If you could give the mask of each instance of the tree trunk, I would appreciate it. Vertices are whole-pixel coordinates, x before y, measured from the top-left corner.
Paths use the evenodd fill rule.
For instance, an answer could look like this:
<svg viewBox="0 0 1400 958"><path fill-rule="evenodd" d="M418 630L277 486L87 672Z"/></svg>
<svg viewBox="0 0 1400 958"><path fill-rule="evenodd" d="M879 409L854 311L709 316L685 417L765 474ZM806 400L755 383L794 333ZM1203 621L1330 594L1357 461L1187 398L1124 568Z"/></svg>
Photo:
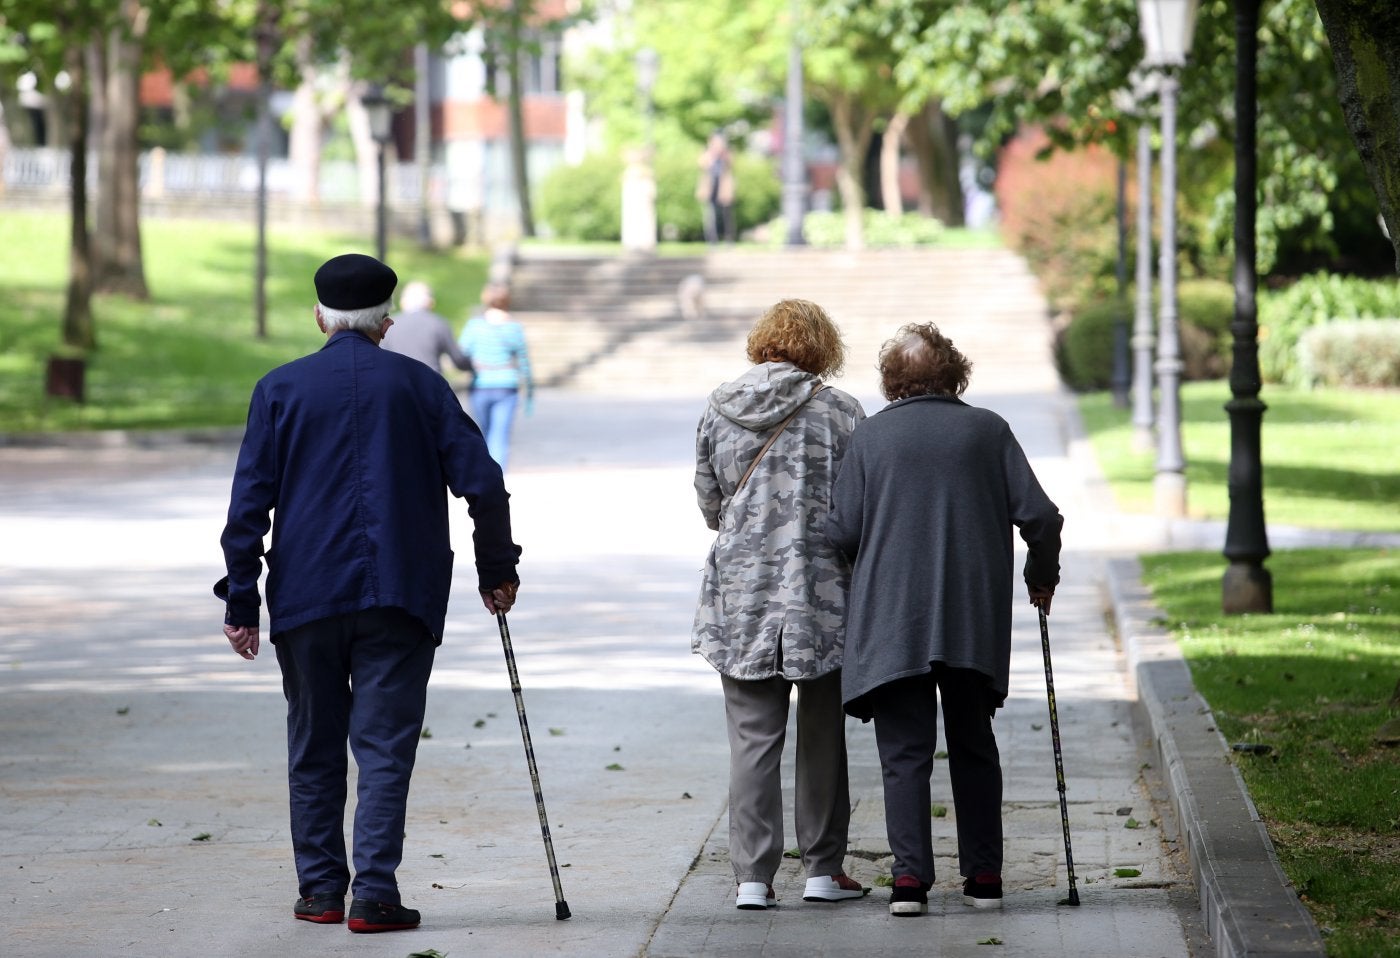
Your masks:
<svg viewBox="0 0 1400 958"><path fill-rule="evenodd" d="M535 233L529 190L527 159L527 145L525 137L521 80L520 59L523 40L521 27L522 21L521 0L513 0L508 22L509 35L507 45L507 67L510 87L508 101L513 179L519 205L520 227L523 237L533 237Z"/></svg>
<svg viewBox="0 0 1400 958"><path fill-rule="evenodd" d="M1396 269L1400 272L1400 10L1389 0L1315 0L1337 68L1339 94L1345 121L1352 135L1378 201L1390 241L1396 251ZM1376 736L1391 745L1400 735L1395 719L1382 725ZM1400 702L1400 681L1390 703Z"/></svg>
<svg viewBox="0 0 1400 958"><path fill-rule="evenodd" d="M12 145L8 130L6 112L4 108L3 99L0 99L0 169L3 169L8 153ZM0 175L0 197L3 197L5 190L4 178Z"/></svg>
<svg viewBox="0 0 1400 958"><path fill-rule="evenodd" d="M837 184L844 212L846 248L853 251L864 248L863 218L865 205L865 194L862 186L865 160L873 133L873 117L850 97L837 91L830 99L829 106L838 142L840 162L837 172Z"/></svg>
<svg viewBox="0 0 1400 958"><path fill-rule="evenodd" d="M88 200L91 216L90 244L92 259L94 290L99 286L102 267L108 255L106 244L115 238L116 205L114 183L116 177L115 152L109 147L107 132L109 128L107 91L109 69L108 46L105 37L99 37L88 44L86 55L88 94L88 119L87 140L94 148L96 163L95 188Z"/></svg>
<svg viewBox="0 0 1400 958"><path fill-rule="evenodd" d="M63 338L66 345L85 350L97 347L91 306L92 292L92 261L87 220L87 198L88 100L89 96L84 44L76 43L69 47L65 55L65 67L70 79L67 123L71 155L70 174L71 229L70 234L70 273L63 320Z"/></svg>
<svg viewBox="0 0 1400 958"><path fill-rule="evenodd" d="M956 122L942 111L940 100L932 99L926 103L909 125L909 139L918 164L920 183L920 210L949 226L965 225L964 196L959 175L958 131Z"/></svg>
<svg viewBox="0 0 1400 958"><path fill-rule="evenodd" d="M123 25L112 29L107 40L104 125L101 150L108 164L108 175L100 180L99 209L107 207L106 215L97 219L96 290L117 293L141 300L150 299L145 279L140 228L139 131L139 90L143 41L148 17L139 0L122 0L121 13Z"/></svg>
<svg viewBox="0 0 1400 958"><path fill-rule="evenodd" d="M414 115L414 162L416 167L419 197L419 246L426 250L433 248L429 203L431 184L431 155L432 149L430 68L431 64L430 50L426 43L420 42L414 46L415 80Z"/></svg>
<svg viewBox="0 0 1400 958"><path fill-rule="evenodd" d="M910 120L909 114L897 111L891 119L882 137L880 165L882 204L886 215L898 219L903 213L903 202L900 179L901 145Z"/></svg>
<svg viewBox="0 0 1400 958"><path fill-rule="evenodd" d="M1397 256L1397 270L1400 270L1400 8L1390 0L1317 0L1316 5L1329 41L1337 71L1340 99L1345 119L1379 201L1381 212Z"/></svg>
<svg viewBox="0 0 1400 958"><path fill-rule="evenodd" d="M296 59L299 70L300 80L292 101L292 120L289 135L289 158L293 171L293 198L311 204L319 203L319 175L323 143L323 129L325 117L317 95L318 70L312 54L312 38L305 34L296 41Z"/></svg>

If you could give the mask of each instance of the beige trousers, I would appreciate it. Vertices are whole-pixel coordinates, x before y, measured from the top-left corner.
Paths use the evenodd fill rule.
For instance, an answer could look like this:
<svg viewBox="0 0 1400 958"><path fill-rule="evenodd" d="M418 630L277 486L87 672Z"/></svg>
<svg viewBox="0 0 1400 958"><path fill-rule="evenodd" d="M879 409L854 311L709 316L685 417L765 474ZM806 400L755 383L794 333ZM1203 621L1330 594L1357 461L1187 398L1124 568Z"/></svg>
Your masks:
<svg viewBox="0 0 1400 958"><path fill-rule="evenodd" d="M747 682L722 676L731 755L730 772L730 857L737 882L772 883L783 854L784 825L780 767L792 690L797 687L797 739L794 814L798 846L807 877L842 874L847 845L850 809L840 670L816 679L794 683L780 677Z"/></svg>

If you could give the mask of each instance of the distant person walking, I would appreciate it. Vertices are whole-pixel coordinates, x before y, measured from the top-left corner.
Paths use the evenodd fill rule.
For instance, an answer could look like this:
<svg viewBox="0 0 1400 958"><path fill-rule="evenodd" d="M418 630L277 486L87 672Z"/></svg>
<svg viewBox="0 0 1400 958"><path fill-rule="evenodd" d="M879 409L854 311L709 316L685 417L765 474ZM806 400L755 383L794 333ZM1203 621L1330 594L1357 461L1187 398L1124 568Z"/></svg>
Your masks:
<svg viewBox="0 0 1400 958"><path fill-rule="evenodd" d="M701 203L705 240L712 245L722 240L733 243L736 233L733 206L736 195L736 185L731 156L726 139L722 133L715 133L710 137L706 147L697 161L700 169L695 198Z"/></svg>
<svg viewBox="0 0 1400 958"><path fill-rule="evenodd" d="M861 897L868 891L844 873L850 811L841 687L844 617L850 565L824 536L832 481L853 430L865 415L857 399L822 382L843 366L845 348L835 325L818 304L786 299L767 310L748 335L747 356L756 366L713 391L698 427L695 487L702 516L718 535L707 557L691 645L721 673L730 746L729 846L739 909L764 909L777 904L772 883L785 848L780 764L793 688L797 689L796 833L806 874L805 901L834 901Z"/></svg>
<svg viewBox="0 0 1400 958"><path fill-rule="evenodd" d="M504 471L507 467L513 424L520 395L524 393L527 414L532 406L534 388L527 344L523 328L509 313L510 298L507 286L490 283L482 292L483 313L469 319L459 338L459 344L472 363L475 373L470 392L472 415L484 433L490 454Z"/></svg>
<svg viewBox="0 0 1400 958"><path fill-rule="evenodd" d="M519 548L512 541L508 498L499 467L488 457L483 438L442 376L422 364L379 348L386 330L396 276L388 266L366 255L335 256L317 270L315 320L328 339L320 351L277 368L258 381L253 393L221 543L229 573L214 588L226 604L224 633L236 653L251 661L261 649L259 576L266 561L269 628L286 694L291 833L299 890L293 917L322 925L343 921L347 889L354 893L347 919L351 932L385 932L417 927L420 913L402 905L395 874L402 857L408 790L424 716L427 683L443 628L453 571L447 492L466 499L473 522L478 588L488 613L509 611L516 597ZM347 784L347 740L358 769L351 880L343 829ZM263 539L271 526L271 549L264 554Z"/></svg>
<svg viewBox="0 0 1400 958"><path fill-rule="evenodd" d="M458 370L470 371L472 367L470 360L458 345L450 326L444 318L433 311L435 301L430 285L420 281L412 281L404 287L399 300L400 311L381 343L382 348L414 358L441 373L441 357L446 356Z"/></svg>
<svg viewBox="0 0 1400 958"><path fill-rule="evenodd" d="M972 365L932 323L906 326L882 350L879 363L883 394L891 403L857 428L835 483L827 532L854 565L846 629L843 699L847 713L874 723L883 776L888 841L895 858L891 914L923 915L935 876L929 809L939 701L941 695L965 903L978 907L1002 906L1002 775L992 718L1007 696L1010 656L1014 526L1029 548L1023 575L1031 602L1048 613L1059 575L1062 516L1042 489L1008 424L994 413L961 401Z"/></svg>

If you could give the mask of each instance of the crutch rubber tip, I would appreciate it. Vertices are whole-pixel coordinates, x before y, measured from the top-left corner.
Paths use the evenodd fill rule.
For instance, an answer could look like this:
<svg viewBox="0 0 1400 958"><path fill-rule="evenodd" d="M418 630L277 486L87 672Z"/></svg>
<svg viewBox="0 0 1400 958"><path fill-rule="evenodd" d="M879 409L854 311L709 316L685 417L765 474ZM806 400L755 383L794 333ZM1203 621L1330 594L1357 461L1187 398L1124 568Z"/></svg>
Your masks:
<svg viewBox="0 0 1400 958"><path fill-rule="evenodd" d="M1063 906L1080 906L1080 901L1077 892L1072 890L1069 897L1058 902L1058 905Z"/></svg>
<svg viewBox="0 0 1400 958"><path fill-rule="evenodd" d="M561 900L556 903L556 920L566 920L571 918L571 913L567 902Z"/></svg>

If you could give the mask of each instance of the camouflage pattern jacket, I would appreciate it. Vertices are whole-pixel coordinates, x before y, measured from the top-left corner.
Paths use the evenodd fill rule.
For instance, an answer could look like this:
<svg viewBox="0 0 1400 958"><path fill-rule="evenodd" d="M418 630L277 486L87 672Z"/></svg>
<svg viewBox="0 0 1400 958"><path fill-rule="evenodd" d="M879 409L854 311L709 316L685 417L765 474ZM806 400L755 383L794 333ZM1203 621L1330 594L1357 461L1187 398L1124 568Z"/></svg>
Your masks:
<svg viewBox="0 0 1400 958"><path fill-rule="evenodd" d="M691 646L723 674L740 680L760 680L780 675L792 681L815 678L841 668L850 567L843 554L828 541L824 532L835 473L856 424L866 417L857 399L832 387L816 393L822 381L788 363L764 363L714 390L698 427L695 484L700 509L709 527L719 532L706 560ZM759 462L743 489L735 488L774 428L802 403L806 403Z"/></svg>

